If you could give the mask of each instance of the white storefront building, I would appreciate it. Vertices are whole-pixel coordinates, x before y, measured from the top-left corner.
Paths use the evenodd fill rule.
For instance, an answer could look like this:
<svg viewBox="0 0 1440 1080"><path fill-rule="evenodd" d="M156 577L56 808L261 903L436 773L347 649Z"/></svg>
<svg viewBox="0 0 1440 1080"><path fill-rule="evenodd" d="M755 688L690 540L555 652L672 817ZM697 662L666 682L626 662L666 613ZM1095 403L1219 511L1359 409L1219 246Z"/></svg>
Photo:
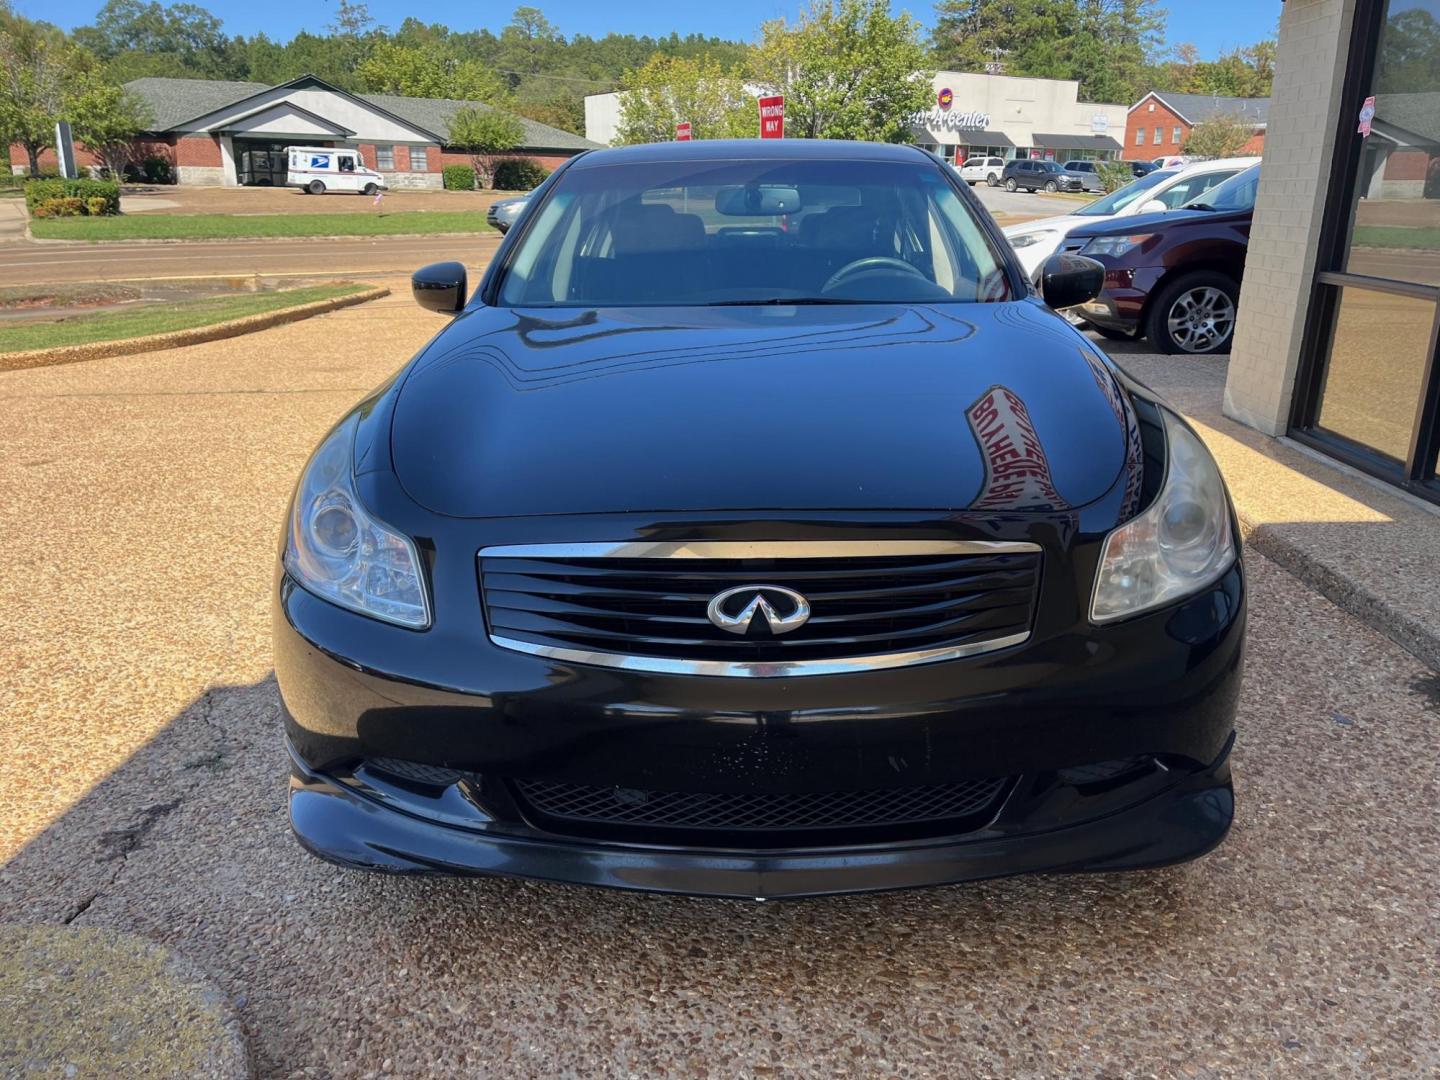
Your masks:
<svg viewBox="0 0 1440 1080"><path fill-rule="evenodd" d="M1032 157L1063 161L1076 158L1101 159L1120 156L1127 117L1127 105L1080 102L1077 82L1072 81L941 71L933 77L934 100L930 108L910 118L916 143L952 161L962 161L971 156Z"/></svg>
<svg viewBox="0 0 1440 1080"><path fill-rule="evenodd" d="M934 74L932 106L910 118L915 142L953 161L977 154L992 154L1002 157L1031 156L1056 160L1119 157L1127 116L1127 105L1086 103L1078 100L1078 82L942 71ZM585 100L586 139L609 146L615 137L621 113L619 92L588 96Z"/></svg>

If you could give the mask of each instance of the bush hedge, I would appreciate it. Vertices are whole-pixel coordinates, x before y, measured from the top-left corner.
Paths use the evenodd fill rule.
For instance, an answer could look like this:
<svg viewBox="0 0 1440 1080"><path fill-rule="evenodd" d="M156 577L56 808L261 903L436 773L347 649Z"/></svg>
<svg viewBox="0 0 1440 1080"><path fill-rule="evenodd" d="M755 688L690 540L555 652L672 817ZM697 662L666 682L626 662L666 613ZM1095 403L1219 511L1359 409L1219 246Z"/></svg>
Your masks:
<svg viewBox="0 0 1440 1080"><path fill-rule="evenodd" d="M91 214L95 216L120 214L120 186L116 182L85 179L34 179L25 184L26 207L33 213L41 205L59 200L77 200L82 209L78 212ZM98 213L90 207L99 207Z"/></svg>
<svg viewBox="0 0 1440 1080"><path fill-rule="evenodd" d="M86 213L85 201L77 197L57 197L44 200L34 205L30 210L34 218L73 217L81 216Z"/></svg>
<svg viewBox="0 0 1440 1080"><path fill-rule="evenodd" d="M497 190L527 191L537 186L548 177L549 171L533 158L505 158L495 165L493 185Z"/></svg>
<svg viewBox="0 0 1440 1080"><path fill-rule="evenodd" d="M450 165L444 167L442 171L442 181L444 189L457 190L474 190L476 185L476 173L473 167L466 165Z"/></svg>

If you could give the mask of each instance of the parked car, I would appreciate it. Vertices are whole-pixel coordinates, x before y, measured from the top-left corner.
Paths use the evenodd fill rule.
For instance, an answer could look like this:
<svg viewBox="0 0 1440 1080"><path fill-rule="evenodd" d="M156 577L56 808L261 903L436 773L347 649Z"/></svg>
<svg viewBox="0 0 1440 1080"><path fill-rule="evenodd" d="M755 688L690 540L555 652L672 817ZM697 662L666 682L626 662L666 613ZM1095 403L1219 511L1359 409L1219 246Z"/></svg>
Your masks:
<svg viewBox="0 0 1440 1080"><path fill-rule="evenodd" d="M1160 167L1149 161L1129 161L1122 163L1130 166L1132 173L1135 177L1142 177L1154 171Z"/></svg>
<svg viewBox="0 0 1440 1080"><path fill-rule="evenodd" d="M301 474L275 568L274 657L291 760L290 823L306 848L340 864L407 873L489 873L649 890L758 898L909 887L1037 870L1127 870L1197 857L1222 841L1234 815L1228 759L1242 664L1246 594L1236 525L1217 466L1189 426L1037 298L984 209L951 169L913 146L791 139L646 144L584 153L564 162L496 254L472 297L463 265L440 262L413 276L418 302L454 320L329 432ZM1096 295L1102 268L1089 258L1057 255L1042 280L1046 302L1064 308Z"/></svg>
<svg viewBox="0 0 1440 1080"><path fill-rule="evenodd" d="M1084 182L1081 175L1067 172L1055 162L1035 159L1015 159L1007 163L1002 173L1001 182L1007 191L1013 192L1022 188L1032 193L1043 188L1046 192L1068 191L1077 192L1083 190Z"/></svg>
<svg viewBox="0 0 1440 1080"><path fill-rule="evenodd" d="M1110 194L1065 215L1029 221L1005 228L1004 233L1031 279L1036 281L1045 262L1061 248L1072 229L1123 216L1175 209L1258 162L1259 158L1249 157L1208 161L1181 169L1155 170Z"/></svg>
<svg viewBox="0 0 1440 1080"><path fill-rule="evenodd" d="M365 166L358 150L341 147L312 147L294 146L288 148L288 167L284 182L285 186L296 187L309 194L318 195L331 191L358 193L372 195L389 188L382 174Z"/></svg>
<svg viewBox="0 0 1440 1080"><path fill-rule="evenodd" d="M1067 172L1081 176L1083 191L1104 192L1104 185L1098 171L1098 163L1088 160L1074 159L1062 163L1062 168Z"/></svg>
<svg viewBox="0 0 1440 1080"><path fill-rule="evenodd" d="M1257 164L1199 196L1177 211L1143 215L1072 230L1066 245L1106 266L1105 288L1098 297L1077 307L1076 315L1107 338L1143 335L1160 352L1198 354L1229 352L1232 341L1260 169Z"/></svg>
<svg viewBox="0 0 1440 1080"><path fill-rule="evenodd" d="M530 194L499 200L491 204L487 211L487 223L497 228L500 232L505 233L513 226L529 202Z"/></svg>
<svg viewBox="0 0 1440 1080"><path fill-rule="evenodd" d="M1005 159L994 156L979 156L967 159L958 169L961 178L972 186L982 181L992 187L997 186L1006 165Z"/></svg>

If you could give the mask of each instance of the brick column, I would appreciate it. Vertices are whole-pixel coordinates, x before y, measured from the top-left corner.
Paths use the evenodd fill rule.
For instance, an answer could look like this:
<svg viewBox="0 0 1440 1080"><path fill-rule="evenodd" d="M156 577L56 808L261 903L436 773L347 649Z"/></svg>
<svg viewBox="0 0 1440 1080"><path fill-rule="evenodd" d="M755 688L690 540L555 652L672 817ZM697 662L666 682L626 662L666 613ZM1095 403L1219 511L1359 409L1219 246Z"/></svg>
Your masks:
<svg viewBox="0 0 1440 1080"><path fill-rule="evenodd" d="M1264 144L1264 157L1241 295L1240 310L1225 388L1224 413L1273 436L1287 431L1305 321L1316 267L1316 250L1334 149L1337 114L1358 114L1360 103L1340 100L1356 0L1287 0L1282 9L1275 76Z"/></svg>

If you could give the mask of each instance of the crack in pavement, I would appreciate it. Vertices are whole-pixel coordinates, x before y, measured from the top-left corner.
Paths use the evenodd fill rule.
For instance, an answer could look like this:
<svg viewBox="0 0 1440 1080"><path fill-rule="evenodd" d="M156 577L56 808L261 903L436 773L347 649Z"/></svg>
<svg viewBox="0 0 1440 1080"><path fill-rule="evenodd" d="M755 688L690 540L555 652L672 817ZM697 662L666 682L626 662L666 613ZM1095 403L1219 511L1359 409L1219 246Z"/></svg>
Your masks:
<svg viewBox="0 0 1440 1080"><path fill-rule="evenodd" d="M144 846L145 840L163 820L180 808L183 802L196 791L204 779L195 775L188 783L178 776L176 781L185 785L182 791L169 801L150 804L141 810L138 819L126 827L101 833L99 839L101 851L99 862L114 864L103 881L83 899L61 920L64 925L71 925L87 913L97 900L116 885L127 868L129 857ZM216 742L211 759L192 759L183 764L187 771L203 766L214 768L224 764L231 741L228 733L214 718L216 693L207 685L193 707L197 721L214 734Z"/></svg>

